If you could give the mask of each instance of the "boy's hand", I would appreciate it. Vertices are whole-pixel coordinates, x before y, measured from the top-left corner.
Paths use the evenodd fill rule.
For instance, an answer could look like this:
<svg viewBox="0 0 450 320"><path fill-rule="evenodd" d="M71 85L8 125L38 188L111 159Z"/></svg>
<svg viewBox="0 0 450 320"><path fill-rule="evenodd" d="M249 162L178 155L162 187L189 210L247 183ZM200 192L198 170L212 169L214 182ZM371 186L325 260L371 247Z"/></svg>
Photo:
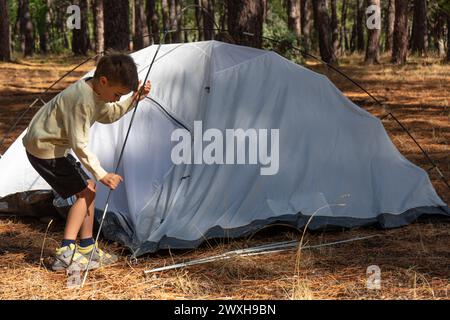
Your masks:
<svg viewBox="0 0 450 320"><path fill-rule="evenodd" d="M119 175L113 173L109 173L103 177L100 181L102 183L109 188L113 190L117 188L117 187L123 180L123 178Z"/></svg>
<svg viewBox="0 0 450 320"><path fill-rule="evenodd" d="M144 99L149 93L151 89L151 82L148 80L145 85L141 85L142 81L140 79L139 83L139 87L138 92L137 90L134 94L136 100L139 95L139 92L142 91L142 93L140 99L139 99L140 101Z"/></svg>

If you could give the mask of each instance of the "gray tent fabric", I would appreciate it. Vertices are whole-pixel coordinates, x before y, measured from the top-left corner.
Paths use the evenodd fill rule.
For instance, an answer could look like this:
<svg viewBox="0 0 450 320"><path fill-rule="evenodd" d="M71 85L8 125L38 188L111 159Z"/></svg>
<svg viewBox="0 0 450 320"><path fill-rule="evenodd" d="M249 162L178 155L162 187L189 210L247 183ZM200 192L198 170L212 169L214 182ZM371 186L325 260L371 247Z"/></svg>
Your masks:
<svg viewBox="0 0 450 320"><path fill-rule="evenodd" d="M334 226L351 227L375 224L388 228L405 225L424 215L435 214L450 215L450 211L434 190L426 171L409 162L394 146L380 120L351 102L324 76L296 64L272 52L214 41L162 45L150 74L152 89L147 99L140 102L119 171L125 181L113 194L103 229L105 238L118 241L131 249L136 256L166 248L194 248L207 239L217 237L238 237L255 232L265 226L282 222L301 228L311 219L309 227L315 229ZM95 124L92 128L90 146L106 170L113 171L131 119L131 112L112 125ZM178 130L192 138L191 163L174 164L173 153L182 140L173 140L173 133ZM138 65L140 77L144 77L157 46L153 45L131 55ZM207 163L201 156L213 145L218 147L213 150L234 163ZM247 144L240 144L226 135L227 129L248 130ZM107 189L98 184L96 211L101 215L106 199ZM258 139L258 162L251 162L252 156L249 145L252 138ZM245 163L236 164L240 151L245 153ZM24 151L13 145L16 157L23 157ZM218 134L205 140L205 132ZM20 186L25 191L32 187L24 183ZM250 134L252 129L259 134L256 138ZM24 162L24 168L14 170L30 171ZM6 193L0 184L0 196ZM264 170L273 172L264 175ZM232 149L235 154L227 154Z"/></svg>

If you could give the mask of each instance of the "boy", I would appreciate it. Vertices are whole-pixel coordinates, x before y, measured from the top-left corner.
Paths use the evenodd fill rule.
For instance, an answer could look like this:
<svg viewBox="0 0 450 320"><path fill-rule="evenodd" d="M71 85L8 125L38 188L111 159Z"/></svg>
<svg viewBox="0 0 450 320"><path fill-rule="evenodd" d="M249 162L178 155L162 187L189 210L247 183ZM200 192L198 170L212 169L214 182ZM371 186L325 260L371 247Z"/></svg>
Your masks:
<svg viewBox="0 0 450 320"><path fill-rule="evenodd" d="M122 180L122 176L106 172L95 155L87 149L90 127L97 121L103 123L112 123L131 110L138 95L138 77L136 65L131 57L124 54L115 53L104 56L100 59L93 77L77 81L56 96L36 113L29 126L23 141L28 158L33 167L56 192L64 198L76 195L76 200L68 214L64 232L64 237L60 248L56 249L55 260L52 266L53 271L62 270L71 266L82 270L86 268L91 251L95 249L90 269L96 268L116 262L118 258L99 249L93 238L94 201L96 190L95 184L76 161L68 152L71 148L86 169L99 181L109 188L114 190ZM148 95L152 84L148 81L142 89L141 100ZM116 102L123 96L132 91L136 92L124 101ZM75 245L78 233L80 237L80 246Z"/></svg>

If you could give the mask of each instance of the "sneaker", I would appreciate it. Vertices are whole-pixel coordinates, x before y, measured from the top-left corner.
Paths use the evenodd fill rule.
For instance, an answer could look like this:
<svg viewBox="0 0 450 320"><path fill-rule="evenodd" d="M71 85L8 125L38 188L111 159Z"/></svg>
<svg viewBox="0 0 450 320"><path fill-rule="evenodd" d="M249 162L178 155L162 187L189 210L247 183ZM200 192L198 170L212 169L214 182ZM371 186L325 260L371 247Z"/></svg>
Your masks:
<svg viewBox="0 0 450 320"><path fill-rule="evenodd" d="M68 246L66 246L56 249L55 257L55 261L52 266L52 271L58 271L63 270L69 268L73 270L78 270L82 271L85 270L87 265L89 261L81 254L77 252L77 248L75 244L71 244ZM89 270L95 269L99 267L98 263L92 260L89 267Z"/></svg>
<svg viewBox="0 0 450 320"><path fill-rule="evenodd" d="M97 263L101 266L106 266L114 263L118 261L118 256L111 253L107 253L102 250L98 248L98 243L96 243L95 246L95 251L94 249L94 245L91 245L87 247L79 247L78 246L77 251L87 259L89 260L92 250L94 250L94 252L92 258L92 262L96 262Z"/></svg>

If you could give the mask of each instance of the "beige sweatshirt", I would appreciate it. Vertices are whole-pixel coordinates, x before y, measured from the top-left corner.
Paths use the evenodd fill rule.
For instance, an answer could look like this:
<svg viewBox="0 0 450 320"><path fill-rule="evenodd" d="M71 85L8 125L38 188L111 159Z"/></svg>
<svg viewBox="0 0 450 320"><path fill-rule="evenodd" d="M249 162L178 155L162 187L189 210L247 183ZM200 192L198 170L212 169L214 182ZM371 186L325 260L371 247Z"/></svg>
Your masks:
<svg viewBox="0 0 450 320"><path fill-rule="evenodd" d="M56 96L38 111L33 118L23 139L23 144L28 152L37 158L48 159L63 157L72 149L82 164L98 180L102 179L107 173L101 166L97 157L87 148L89 140L89 130L96 120L101 123L113 123L132 109L132 96L123 101L114 103L104 103L87 83L82 79L71 85Z"/></svg>

